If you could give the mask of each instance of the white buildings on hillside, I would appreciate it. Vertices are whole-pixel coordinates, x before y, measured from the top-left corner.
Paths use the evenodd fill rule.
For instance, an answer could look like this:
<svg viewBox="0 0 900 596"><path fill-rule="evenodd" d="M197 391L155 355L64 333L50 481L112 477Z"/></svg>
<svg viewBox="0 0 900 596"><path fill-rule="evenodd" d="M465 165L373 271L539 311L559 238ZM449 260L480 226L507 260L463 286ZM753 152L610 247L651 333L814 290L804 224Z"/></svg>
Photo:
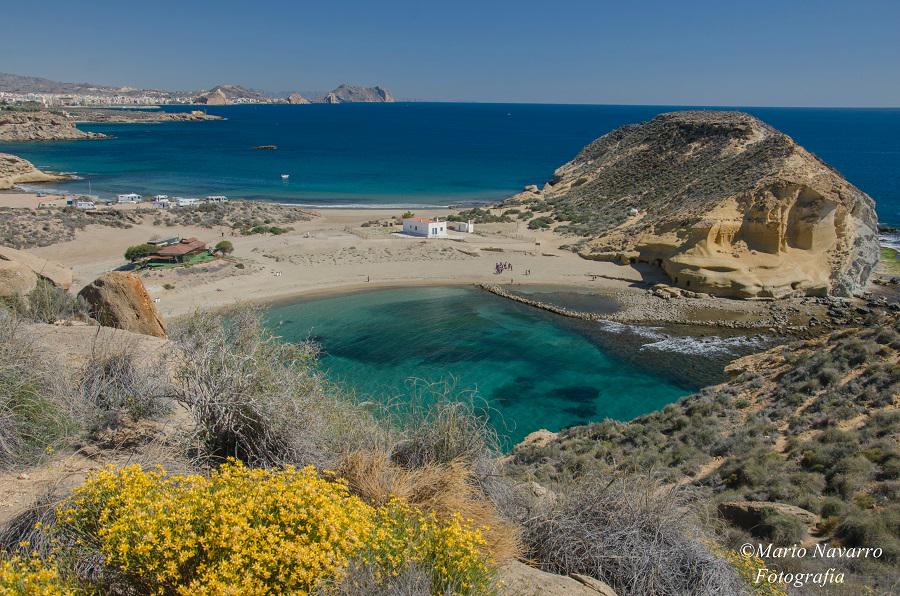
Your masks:
<svg viewBox="0 0 900 596"><path fill-rule="evenodd" d="M447 222L427 218L415 217L403 219L403 234L433 238L447 238Z"/></svg>

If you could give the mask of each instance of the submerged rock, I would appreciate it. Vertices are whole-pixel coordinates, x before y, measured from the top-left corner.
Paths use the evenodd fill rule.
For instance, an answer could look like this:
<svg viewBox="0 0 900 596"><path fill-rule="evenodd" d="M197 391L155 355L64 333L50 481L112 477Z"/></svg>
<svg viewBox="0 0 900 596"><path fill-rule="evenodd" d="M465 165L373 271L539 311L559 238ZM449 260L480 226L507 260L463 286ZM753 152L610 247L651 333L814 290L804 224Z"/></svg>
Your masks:
<svg viewBox="0 0 900 596"><path fill-rule="evenodd" d="M579 249L585 255L625 255L628 259L660 265L677 287L727 297L782 297L790 295L852 295L862 292L878 260L877 221L872 199L787 136L747 113L715 111L685 111L662 114L648 122L621 127L587 145L575 159L557 169L553 179L539 195L562 224L556 230L585 236L591 239Z"/></svg>
<svg viewBox="0 0 900 596"><path fill-rule="evenodd" d="M162 319L156 308L154 303L139 277L131 273L121 272L110 272L103 275L84 288L79 293L88 303L93 317L102 325L158 337L166 337L166 330Z"/></svg>

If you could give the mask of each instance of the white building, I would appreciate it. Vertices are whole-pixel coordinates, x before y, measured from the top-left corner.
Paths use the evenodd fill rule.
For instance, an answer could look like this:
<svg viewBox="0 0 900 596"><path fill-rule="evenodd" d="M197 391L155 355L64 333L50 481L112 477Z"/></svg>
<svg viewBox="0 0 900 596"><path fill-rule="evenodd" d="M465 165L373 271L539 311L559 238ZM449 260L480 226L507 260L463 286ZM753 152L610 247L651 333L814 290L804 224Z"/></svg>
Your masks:
<svg viewBox="0 0 900 596"><path fill-rule="evenodd" d="M447 222L425 218L413 217L403 219L403 233L411 235L434 238L447 238Z"/></svg>
<svg viewBox="0 0 900 596"><path fill-rule="evenodd" d="M141 195L134 193L128 193L126 194L121 194L117 195L117 203L123 204L124 203L137 203L142 202L143 198Z"/></svg>
<svg viewBox="0 0 900 596"><path fill-rule="evenodd" d="M474 222L471 220L464 222L454 222L450 224L451 228L457 231L465 233L474 233Z"/></svg>
<svg viewBox="0 0 900 596"><path fill-rule="evenodd" d="M206 202L211 203L223 203L228 201L227 197L223 195L212 195L206 197Z"/></svg>
<svg viewBox="0 0 900 596"><path fill-rule="evenodd" d="M162 209L168 209L173 206L172 202L167 198L155 198L152 203L152 207Z"/></svg>
<svg viewBox="0 0 900 596"><path fill-rule="evenodd" d="M199 199L193 198L189 198L175 197L175 202L178 207L182 207L191 206L195 205L199 203Z"/></svg>
<svg viewBox="0 0 900 596"><path fill-rule="evenodd" d="M75 201L74 206L79 209L83 209L87 210L92 209L96 209L96 205L93 201L85 200L79 200L81 199Z"/></svg>

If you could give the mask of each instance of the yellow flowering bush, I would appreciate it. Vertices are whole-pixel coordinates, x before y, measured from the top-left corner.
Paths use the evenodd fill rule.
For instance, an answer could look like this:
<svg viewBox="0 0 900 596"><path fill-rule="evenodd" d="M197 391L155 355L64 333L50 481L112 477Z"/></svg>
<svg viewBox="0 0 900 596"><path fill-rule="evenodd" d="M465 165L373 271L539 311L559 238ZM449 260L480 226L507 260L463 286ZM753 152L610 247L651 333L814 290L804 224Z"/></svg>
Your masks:
<svg viewBox="0 0 900 596"><path fill-rule="evenodd" d="M424 513L397 499L392 499L389 503L376 510L372 533L362 551L361 560L386 574L397 576L407 565L414 564L431 569L433 580L432 590L440 594L448 587L456 593L484 593L492 581L490 563L483 553L486 543L481 530L473 528L462 520L460 514L454 514L450 520L439 520L434 512Z"/></svg>
<svg viewBox="0 0 900 596"><path fill-rule="evenodd" d="M51 564L49 565L35 557L30 559L17 556L0 558L0 596L10 595L61 596L68 596L76 593L60 578L57 568Z"/></svg>
<svg viewBox="0 0 900 596"><path fill-rule="evenodd" d="M765 582L756 582L757 570L767 567L766 563L760 558L750 555L746 555L734 550L725 549L720 547L711 545L710 550L715 554L724 558L736 571L741 578L746 582L750 593L756 596L787 596L788 592L782 585Z"/></svg>
<svg viewBox="0 0 900 596"><path fill-rule="evenodd" d="M307 593L323 580L338 581L349 560L365 556L387 575L413 560L434 565L435 589L455 585L460 592L474 591L488 576L488 563L479 550L484 543L480 533L457 518L444 522L395 501L377 510L349 492L345 484L320 478L313 467L272 470L250 469L232 460L207 477L168 475L162 468L146 472L136 465L119 470L109 469L94 474L59 511L60 527L78 538L84 546L98 548L107 563L142 592L191 594L232 594Z"/></svg>

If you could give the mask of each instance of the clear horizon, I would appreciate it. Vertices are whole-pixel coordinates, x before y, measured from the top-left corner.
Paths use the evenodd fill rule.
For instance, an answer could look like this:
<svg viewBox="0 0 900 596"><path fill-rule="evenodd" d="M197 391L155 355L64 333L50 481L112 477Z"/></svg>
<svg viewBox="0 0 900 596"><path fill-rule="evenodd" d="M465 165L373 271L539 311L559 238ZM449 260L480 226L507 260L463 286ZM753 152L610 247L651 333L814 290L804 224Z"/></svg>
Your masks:
<svg viewBox="0 0 900 596"><path fill-rule="evenodd" d="M176 90L200 89L230 83L274 93L331 89L342 83L385 86L399 99L420 101L728 107L818 107L887 108L900 106L900 80L895 71L900 59L900 4L886 1L843 2L822 0L798 6L766 0L745 6L727 6L707 0L676 4L655 0L625 6L615 3L574 1L549 12L542 2L492 3L459 2L451 6L429 6L405 0L373 6L354 0L336 6L268 1L249 6L232 1L186 5L166 1L130 7L124 16L121 4L103 0L72 9L72 4L49 0L36 7L21 3L7 7L0 28L0 71L61 81Z"/></svg>

